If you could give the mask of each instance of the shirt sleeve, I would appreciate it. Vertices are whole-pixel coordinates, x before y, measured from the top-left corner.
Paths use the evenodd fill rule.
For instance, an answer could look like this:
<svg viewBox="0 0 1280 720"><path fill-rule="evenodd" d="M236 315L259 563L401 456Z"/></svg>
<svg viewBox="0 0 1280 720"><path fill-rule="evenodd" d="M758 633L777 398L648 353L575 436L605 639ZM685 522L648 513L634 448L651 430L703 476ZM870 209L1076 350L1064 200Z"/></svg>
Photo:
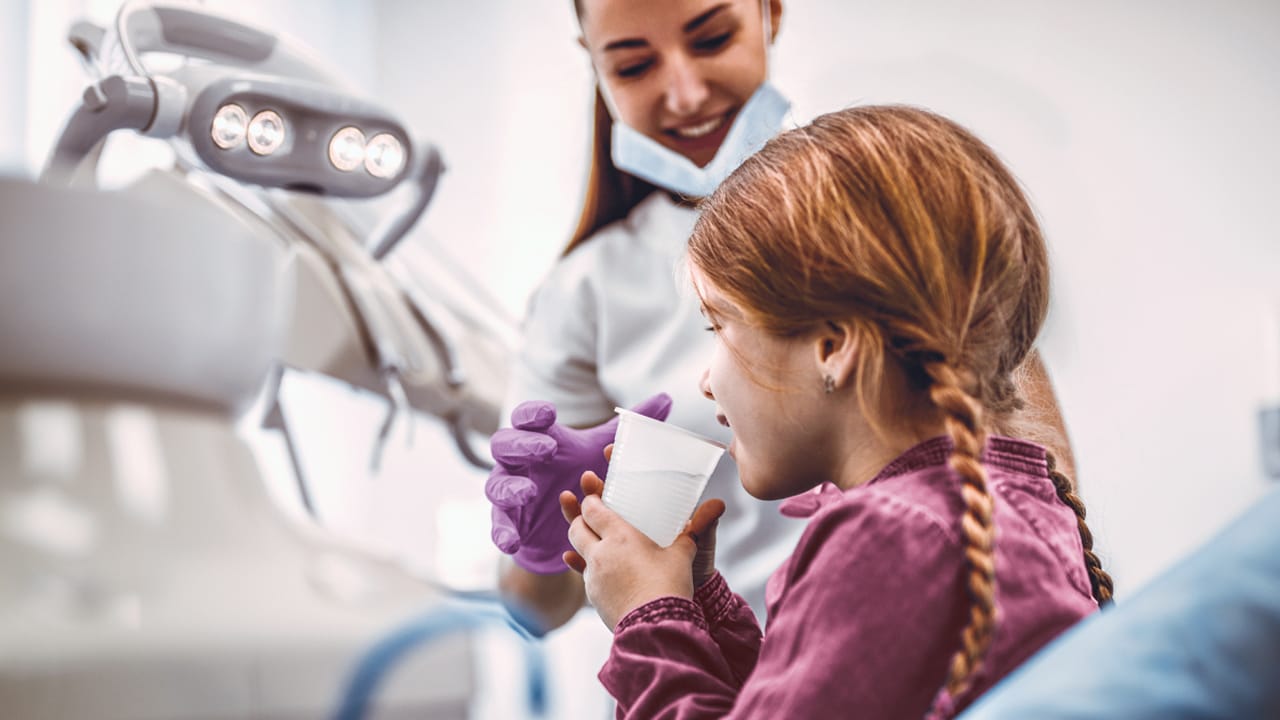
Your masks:
<svg viewBox="0 0 1280 720"><path fill-rule="evenodd" d="M695 592L694 600L702 609L710 634L729 666L736 686L740 687L753 670L758 660L762 638L762 634L754 613L744 598L730 589L722 575L718 572Z"/></svg>
<svg viewBox="0 0 1280 720"><path fill-rule="evenodd" d="M703 607L686 600L679 613L655 611L635 614L615 635L613 650L601 678L618 702L618 718L660 718L686 720L699 718L858 717L922 717L942 684L967 609L962 550L954 534L936 517L887 495L867 493L871 498L841 503L814 516L787 568L786 587L775 606L753 670L742 684L734 681L734 667L714 638Z"/></svg>
<svg viewBox="0 0 1280 720"><path fill-rule="evenodd" d="M697 602L685 598L663 597L645 604L626 615L615 629L615 636L609 659L599 674L600 681L617 701L617 718L687 718L722 717L731 710L741 683L713 637L702 608Z"/></svg>
<svg viewBox="0 0 1280 720"><path fill-rule="evenodd" d="M561 260L531 297L523 324L521 344L509 381L502 417L505 422L514 406L528 400L546 400L556 404L559 422L570 425L589 425L610 418L614 405L600 386L597 363L599 296L593 283L589 257L581 253L575 253Z"/></svg>

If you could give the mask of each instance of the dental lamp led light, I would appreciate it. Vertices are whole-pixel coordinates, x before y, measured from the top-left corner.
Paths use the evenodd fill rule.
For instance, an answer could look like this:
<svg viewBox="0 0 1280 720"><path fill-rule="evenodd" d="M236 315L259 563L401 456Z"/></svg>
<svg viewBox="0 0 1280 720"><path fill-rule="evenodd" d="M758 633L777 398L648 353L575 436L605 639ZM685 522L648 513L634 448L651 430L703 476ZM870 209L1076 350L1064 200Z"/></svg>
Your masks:
<svg viewBox="0 0 1280 720"><path fill-rule="evenodd" d="M256 154L264 156L272 154L283 146L287 137L284 121L277 112L268 109L257 112L251 120L247 130L247 139L250 150Z"/></svg>
<svg viewBox="0 0 1280 720"><path fill-rule="evenodd" d="M328 155L330 161L334 167L341 171L346 172L352 171L363 164L365 152L365 135L357 128L349 126L339 130L330 141Z"/></svg>
<svg viewBox="0 0 1280 720"><path fill-rule="evenodd" d="M248 115L241 106L234 104L228 104L223 106L215 113L211 130L211 136L214 143L221 149L231 149L236 147L244 140L247 133Z"/></svg>
<svg viewBox="0 0 1280 720"><path fill-rule="evenodd" d="M368 172L375 177L384 178L394 177L405 164L405 152L404 145L393 135L386 133L380 133L372 138L369 142L366 150L365 167Z"/></svg>

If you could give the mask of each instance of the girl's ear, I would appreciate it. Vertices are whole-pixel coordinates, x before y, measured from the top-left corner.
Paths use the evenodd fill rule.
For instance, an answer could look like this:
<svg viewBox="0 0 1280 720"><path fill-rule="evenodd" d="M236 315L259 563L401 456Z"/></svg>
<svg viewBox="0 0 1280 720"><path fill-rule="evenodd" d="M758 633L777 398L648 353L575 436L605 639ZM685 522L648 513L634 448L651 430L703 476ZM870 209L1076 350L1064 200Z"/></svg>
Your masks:
<svg viewBox="0 0 1280 720"><path fill-rule="evenodd" d="M781 0L769 0L770 24L771 35L769 39L771 43L776 41L780 26L782 14L782 4Z"/></svg>
<svg viewBox="0 0 1280 720"><path fill-rule="evenodd" d="M815 357L820 375L819 381L829 386L832 390L847 386L852 378L859 350L859 335L852 324L844 321L825 321L817 333L815 343Z"/></svg>

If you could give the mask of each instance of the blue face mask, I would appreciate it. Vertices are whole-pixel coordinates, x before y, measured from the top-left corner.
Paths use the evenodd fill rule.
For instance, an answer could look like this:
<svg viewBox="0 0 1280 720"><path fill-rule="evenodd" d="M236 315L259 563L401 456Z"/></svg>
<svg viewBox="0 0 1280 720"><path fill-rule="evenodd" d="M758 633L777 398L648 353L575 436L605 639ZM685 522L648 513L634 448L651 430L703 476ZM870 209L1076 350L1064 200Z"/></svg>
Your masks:
<svg viewBox="0 0 1280 720"><path fill-rule="evenodd" d="M615 118L612 136L611 156L616 167L660 187L691 197L704 197L710 195L720 183L748 157L759 149L779 131L791 103L766 80L759 87L739 112L718 151L707 165L700 168L683 155L666 147Z"/></svg>

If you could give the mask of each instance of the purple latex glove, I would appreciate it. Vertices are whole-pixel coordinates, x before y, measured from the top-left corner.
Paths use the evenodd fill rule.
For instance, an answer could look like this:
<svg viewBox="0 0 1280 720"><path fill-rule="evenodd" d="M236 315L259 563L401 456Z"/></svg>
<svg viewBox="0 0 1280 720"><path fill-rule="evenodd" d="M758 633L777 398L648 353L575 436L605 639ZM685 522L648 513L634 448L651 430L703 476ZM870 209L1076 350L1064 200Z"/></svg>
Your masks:
<svg viewBox="0 0 1280 720"><path fill-rule="evenodd" d="M561 555L572 548L568 540L568 527L561 512L558 497L563 490L570 490L582 500L580 481L583 471L591 470L604 479L607 466L603 453L605 446L613 442L619 418L615 417L600 425L585 429L576 429L557 424L555 405L545 401L529 401L515 407L511 417L513 427L501 429L491 437L490 450L497 464L486 482L485 492L492 504L492 539L501 551L512 555L517 564L531 572L549 574L568 571ZM670 411L672 401L669 395L661 393L633 407L633 411L658 420L665 420Z"/></svg>

